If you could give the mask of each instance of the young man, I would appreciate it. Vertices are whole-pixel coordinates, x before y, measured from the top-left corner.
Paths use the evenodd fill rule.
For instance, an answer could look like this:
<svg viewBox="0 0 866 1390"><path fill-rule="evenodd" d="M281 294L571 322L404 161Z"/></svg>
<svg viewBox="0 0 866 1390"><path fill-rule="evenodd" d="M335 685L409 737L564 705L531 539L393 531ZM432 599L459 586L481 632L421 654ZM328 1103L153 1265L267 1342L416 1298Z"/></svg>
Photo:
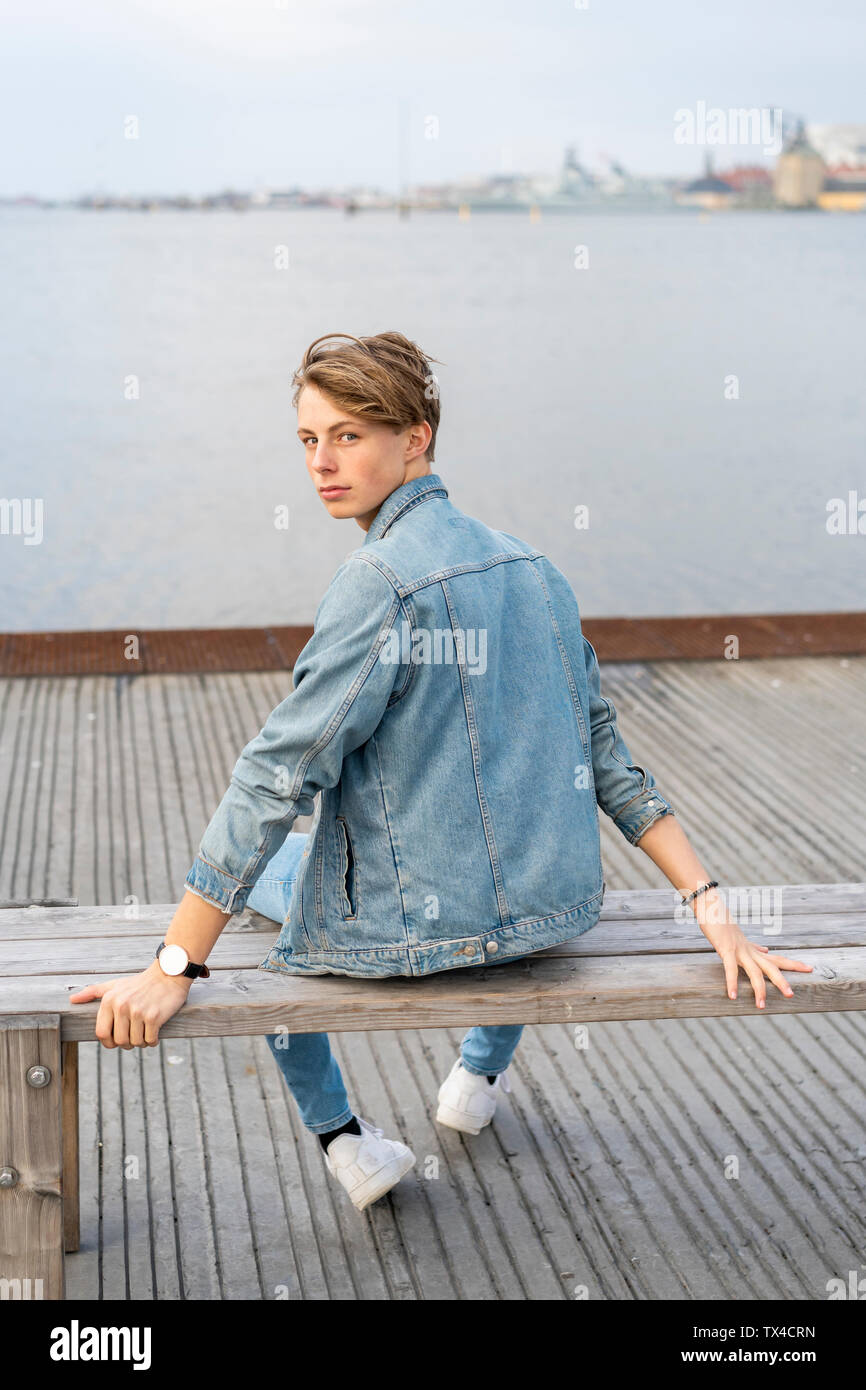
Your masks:
<svg viewBox="0 0 866 1390"><path fill-rule="evenodd" d="M763 1006L766 974L786 996L793 993L780 969L811 969L750 942L731 919L651 773L633 762L600 684L595 650L582 634L577 602L564 576L536 547L461 513L440 475L431 471L439 421L438 389L425 353L400 333L358 339L334 333L311 344L295 377L298 430L311 480L331 517L355 520L366 536L337 571L316 613L314 633L293 667L293 690L239 755L230 784L205 833L159 955L140 975L81 990L72 1002L102 997L95 1033L106 1046L155 1046L161 1024L177 1011L230 915L249 905L283 924L261 968L292 975L414 976L513 960L584 933L597 922L604 894L598 818L599 805L631 844L639 844L683 895L722 961L731 998L741 964ZM412 1151L353 1113L325 1034L280 1034L267 1038L307 1128L319 1136L329 1168L361 1210L393 1187L415 1162ZM438 1122L475 1135L491 1120L521 1026L471 1028L438 1094ZM311 814L319 794L318 815L310 835L289 833L298 814Z"/></svg>

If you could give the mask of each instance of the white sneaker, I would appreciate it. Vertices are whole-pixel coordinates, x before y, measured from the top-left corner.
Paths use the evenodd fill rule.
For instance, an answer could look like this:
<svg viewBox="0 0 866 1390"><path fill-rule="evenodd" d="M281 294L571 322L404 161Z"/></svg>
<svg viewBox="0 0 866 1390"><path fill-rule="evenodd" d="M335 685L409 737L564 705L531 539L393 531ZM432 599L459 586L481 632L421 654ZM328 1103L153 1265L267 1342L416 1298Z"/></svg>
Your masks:
<svg viewBox="0 0 866 1390"><path fill-rule="evenodd" d="M499 1074L491 1084L485 1075L477 1075L466 1070L462 1065L462 1060L459 1056L446 1079L439 1088L438 1095L439 1104L436 1117L437 1122L466 1133L476 1135L492 1120L501 1089L510 1092L511 1088L506 1072Z"/></svg>
<svg viewBox="0 0 866 1390"><path fill-rule="evenodd" d="M357 1116L362 1132L360 1136L349 1133L341 1134L331 1142L324 1154L328 1169L344 1187L356 1208L361 1211L387 1193L415 1164L415 1154L402 1142L385 1139L381 1129L376 1128L363 1118Z"/></svg>

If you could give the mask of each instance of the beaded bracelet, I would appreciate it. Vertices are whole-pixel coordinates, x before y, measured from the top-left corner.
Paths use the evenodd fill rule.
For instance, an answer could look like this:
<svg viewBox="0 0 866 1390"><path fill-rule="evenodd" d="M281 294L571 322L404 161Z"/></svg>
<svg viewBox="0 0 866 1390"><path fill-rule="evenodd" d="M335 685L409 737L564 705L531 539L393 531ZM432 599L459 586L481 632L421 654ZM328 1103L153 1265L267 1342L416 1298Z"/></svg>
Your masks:
<svg viewBox="0 0 866 1390"><path fill-rule="evenodd" d="M683 905L688 905L696 896L710 888L719 886L717 881L710 881L700 886L687 896L681 899Z"/></svg>

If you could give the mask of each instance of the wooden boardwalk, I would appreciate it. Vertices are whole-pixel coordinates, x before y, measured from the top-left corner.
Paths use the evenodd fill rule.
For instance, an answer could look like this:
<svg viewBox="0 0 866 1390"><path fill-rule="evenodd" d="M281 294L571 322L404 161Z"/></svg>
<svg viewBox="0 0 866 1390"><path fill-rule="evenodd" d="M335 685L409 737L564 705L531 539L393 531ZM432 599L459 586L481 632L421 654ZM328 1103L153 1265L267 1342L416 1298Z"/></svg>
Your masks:
<svg viewBox="0 0 866 1390"><path fill-rule="evenodd" d="M168 1039L157 1049L131 1052L81 1046L81 1249L66 1257L69 1299L564 1299L586 1292L590 1299L826 1299L826 1280L859 1271L866 1242L866 1017L858 1012L773 1017L770 985L767 1017L589 1024L584 1048L567 1025L528 1026L493 1126L474 1139L435 1126L436 1089L456 1056L462 1029L334 1034L334 1046L357 1111L413 1145L418 1168L361 1217L327 1175L317 1140L304 1129L263 1037ZM173 902L238 754L291 685L284 674L21 677L0 682L0 901L76 898L82 903ZM863 879L862 789L866 772L866 656L604 665L602 677L633 755L650 766L712 874L724 883L854 882ZM601 817L608 889L665 886L664 877Z"/></svg>

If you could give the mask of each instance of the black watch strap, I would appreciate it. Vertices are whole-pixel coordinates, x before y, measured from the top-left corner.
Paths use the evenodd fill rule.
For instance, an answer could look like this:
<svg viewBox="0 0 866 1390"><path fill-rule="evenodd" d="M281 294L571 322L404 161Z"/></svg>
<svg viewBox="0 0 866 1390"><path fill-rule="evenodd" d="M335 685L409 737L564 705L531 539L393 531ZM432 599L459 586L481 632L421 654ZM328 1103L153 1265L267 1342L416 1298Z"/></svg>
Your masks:
<svg viewBox="0 0 866 1390"><path fill-rule="evenodd" d="M204 964L195 964L190 962L185 969L177 978L187 977L192 978L210 978L210 969ZM157 958L163 948L167 943L163 941L157 947L155 954Z"/></svg>

